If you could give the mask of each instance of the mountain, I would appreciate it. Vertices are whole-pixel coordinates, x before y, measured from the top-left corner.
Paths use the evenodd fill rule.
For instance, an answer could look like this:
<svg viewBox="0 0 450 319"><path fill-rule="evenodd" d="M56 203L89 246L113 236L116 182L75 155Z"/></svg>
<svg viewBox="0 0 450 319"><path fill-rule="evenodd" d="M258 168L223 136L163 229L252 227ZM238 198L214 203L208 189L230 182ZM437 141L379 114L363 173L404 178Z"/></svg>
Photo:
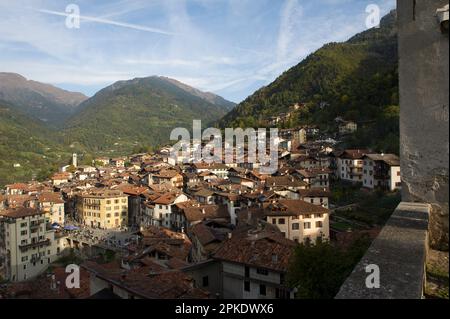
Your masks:
<svg viewBox="0 0 450 319"><path fill-rule="evenodd" d="M237 105L232 102L227 100L222 97L210 92L203 92L195 88L189 86L174 79L169 78L165 77L160 77L161 80L164 80L175 85L181 89L191 94L201 98L213 104L223 107L226 111L230 111Z"/></svg>
<svg viewBox="0 0 450 319"><path fill-rule="evenodd" d="M70 118L65 125L63 142L77 146L82 145L88 150L94 152L124 153L169 142L170 132L177 127L192 128L192 120L201 119L205 125L218 120L225 115L231 104L213 94L205 93L174 80L162 77L153 76L146 78L138 78L128 81L120 81L100 91L94 96L81 104L77 113Z"/></svg>
<svg viewBox="0 0 450 319"><path fill-rule="evenodd" d="M357 135L348 137L345 146L369 146L381 151L398 153L399 126L398 121L398 69L396 12L393 11L382 19L380 27L368 30L356 35L344 43L331 43L324 46L284 73L271 84L260 89L241 103L216 124L220 127L246 127L269 126L268 121L271 116L292 112L292 117L282 126L291 127L303 124L316 124L323 130L331 133L337 131L333 120L339 116L347 120L357 121L360 126ZM297 104L302 105L297 111L293 106Z"/></svg>
<svg viewBox="0 0 450 319"><path fill-rule="evenodd" d="M75 112L78 105L88 98L82 94L66 91L51 85L29 80L19 74L11 73L0 73L0 99L4 101L12 103L19 111L35 119L38 119L52 126L57 126Z"/></svg>
<svg viewBox="0 0 450 319"><path fill-rule="evenodd" d="M54 132L47 128L45 124L29 117L17 109L17 107L8 102L0 100L0 187L8 183L20 181L26 181L34 177L38 178L47 176L51 170L56 169L57 165L66 159L70 159L70 152L56 142Z"/></svg>

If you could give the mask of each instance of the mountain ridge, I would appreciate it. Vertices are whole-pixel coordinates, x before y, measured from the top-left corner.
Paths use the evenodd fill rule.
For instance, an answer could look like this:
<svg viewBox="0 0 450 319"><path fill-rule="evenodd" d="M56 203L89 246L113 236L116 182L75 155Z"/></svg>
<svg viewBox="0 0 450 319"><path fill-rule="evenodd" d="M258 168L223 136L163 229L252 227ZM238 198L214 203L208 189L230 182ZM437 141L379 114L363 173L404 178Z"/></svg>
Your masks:
<svg viewBox="0 0 450 319"><path fill-rule="evenodd" d="M78 92L72 92L64 90L52 85L30 80L19 74L13 73L0 72L0 98L4 101L12 103L18 110L32 118L46 122L50 125L55 126L59 125L72 114L76 111L77 106L88 98L88 97Z"/></svg>
<svg viewBox="0 0 450 319"><path fill-rule="evenodd" d="M141 147L155 146L168 141L172 129L176 127L192 128L192 120L199 119L206 124L213 122L225 115L227 110L224 106L211 103L209 99L212 95L190 87L175 80L157 76L153 76L125 81L118 81L96 93L93 97L80 104L78 112L69 118L65 125L63 134L65 143L84 145L87 149L95 151L119 150L122 152Z"/></svg>

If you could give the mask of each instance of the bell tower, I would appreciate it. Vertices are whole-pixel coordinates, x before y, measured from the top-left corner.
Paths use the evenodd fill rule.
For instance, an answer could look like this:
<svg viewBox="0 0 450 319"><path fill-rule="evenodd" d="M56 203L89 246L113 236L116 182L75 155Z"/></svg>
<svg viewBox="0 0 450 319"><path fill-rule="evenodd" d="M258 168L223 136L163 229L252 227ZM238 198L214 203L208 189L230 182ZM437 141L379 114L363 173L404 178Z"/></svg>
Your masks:
<svg viewBox="0 0 450 319"><path fill-rule="evenodd" d="M77 154L75 153L73 153L72 158L72 164L75 168L78 167L77 156Z"/></svg>

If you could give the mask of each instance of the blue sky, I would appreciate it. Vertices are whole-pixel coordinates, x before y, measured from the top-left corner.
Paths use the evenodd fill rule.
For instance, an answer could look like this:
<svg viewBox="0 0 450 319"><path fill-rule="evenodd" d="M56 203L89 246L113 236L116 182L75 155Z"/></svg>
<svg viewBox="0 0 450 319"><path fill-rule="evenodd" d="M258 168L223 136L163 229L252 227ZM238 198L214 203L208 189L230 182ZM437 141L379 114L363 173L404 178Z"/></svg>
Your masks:
<svg viewBox="0 0 450 319"><path fill-rule="evenodd" d="M66 89L82 92L90 96L100 89L117 81L154 75L168 76L203 90L213 92L238 103L262 86L270 83L283 72L326 43L334 41L344 41L356 33L365 30L366 8L369 4L378 4L383 15L395 7L395 0L159 0L0 0L0 72L12 72L19 73L30 79L53 84ZM65 11L68 4L76 4L80 9L81 21L79 29L66 27Z"/></svg>

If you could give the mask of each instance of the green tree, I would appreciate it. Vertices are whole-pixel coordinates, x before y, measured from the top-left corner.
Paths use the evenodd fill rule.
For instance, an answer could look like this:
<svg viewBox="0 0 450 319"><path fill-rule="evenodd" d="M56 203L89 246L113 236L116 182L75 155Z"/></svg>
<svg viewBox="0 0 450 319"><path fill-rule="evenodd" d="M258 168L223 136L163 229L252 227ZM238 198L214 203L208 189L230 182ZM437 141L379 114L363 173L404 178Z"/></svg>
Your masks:
<svg viewBox="0 0 450 319"><path fill-rule="evenodd" d="M291 260L288 272L287 279L290 286L297 289L297 293L296 297L302 299L332 299L337 293L345 280L366 251L369 246L370 242L369 238L364 236L354 241L349 248L345 249L334 246L328 242L324 241L318 241L315 245L309 244L301 244L297 247Z"/></svg>

